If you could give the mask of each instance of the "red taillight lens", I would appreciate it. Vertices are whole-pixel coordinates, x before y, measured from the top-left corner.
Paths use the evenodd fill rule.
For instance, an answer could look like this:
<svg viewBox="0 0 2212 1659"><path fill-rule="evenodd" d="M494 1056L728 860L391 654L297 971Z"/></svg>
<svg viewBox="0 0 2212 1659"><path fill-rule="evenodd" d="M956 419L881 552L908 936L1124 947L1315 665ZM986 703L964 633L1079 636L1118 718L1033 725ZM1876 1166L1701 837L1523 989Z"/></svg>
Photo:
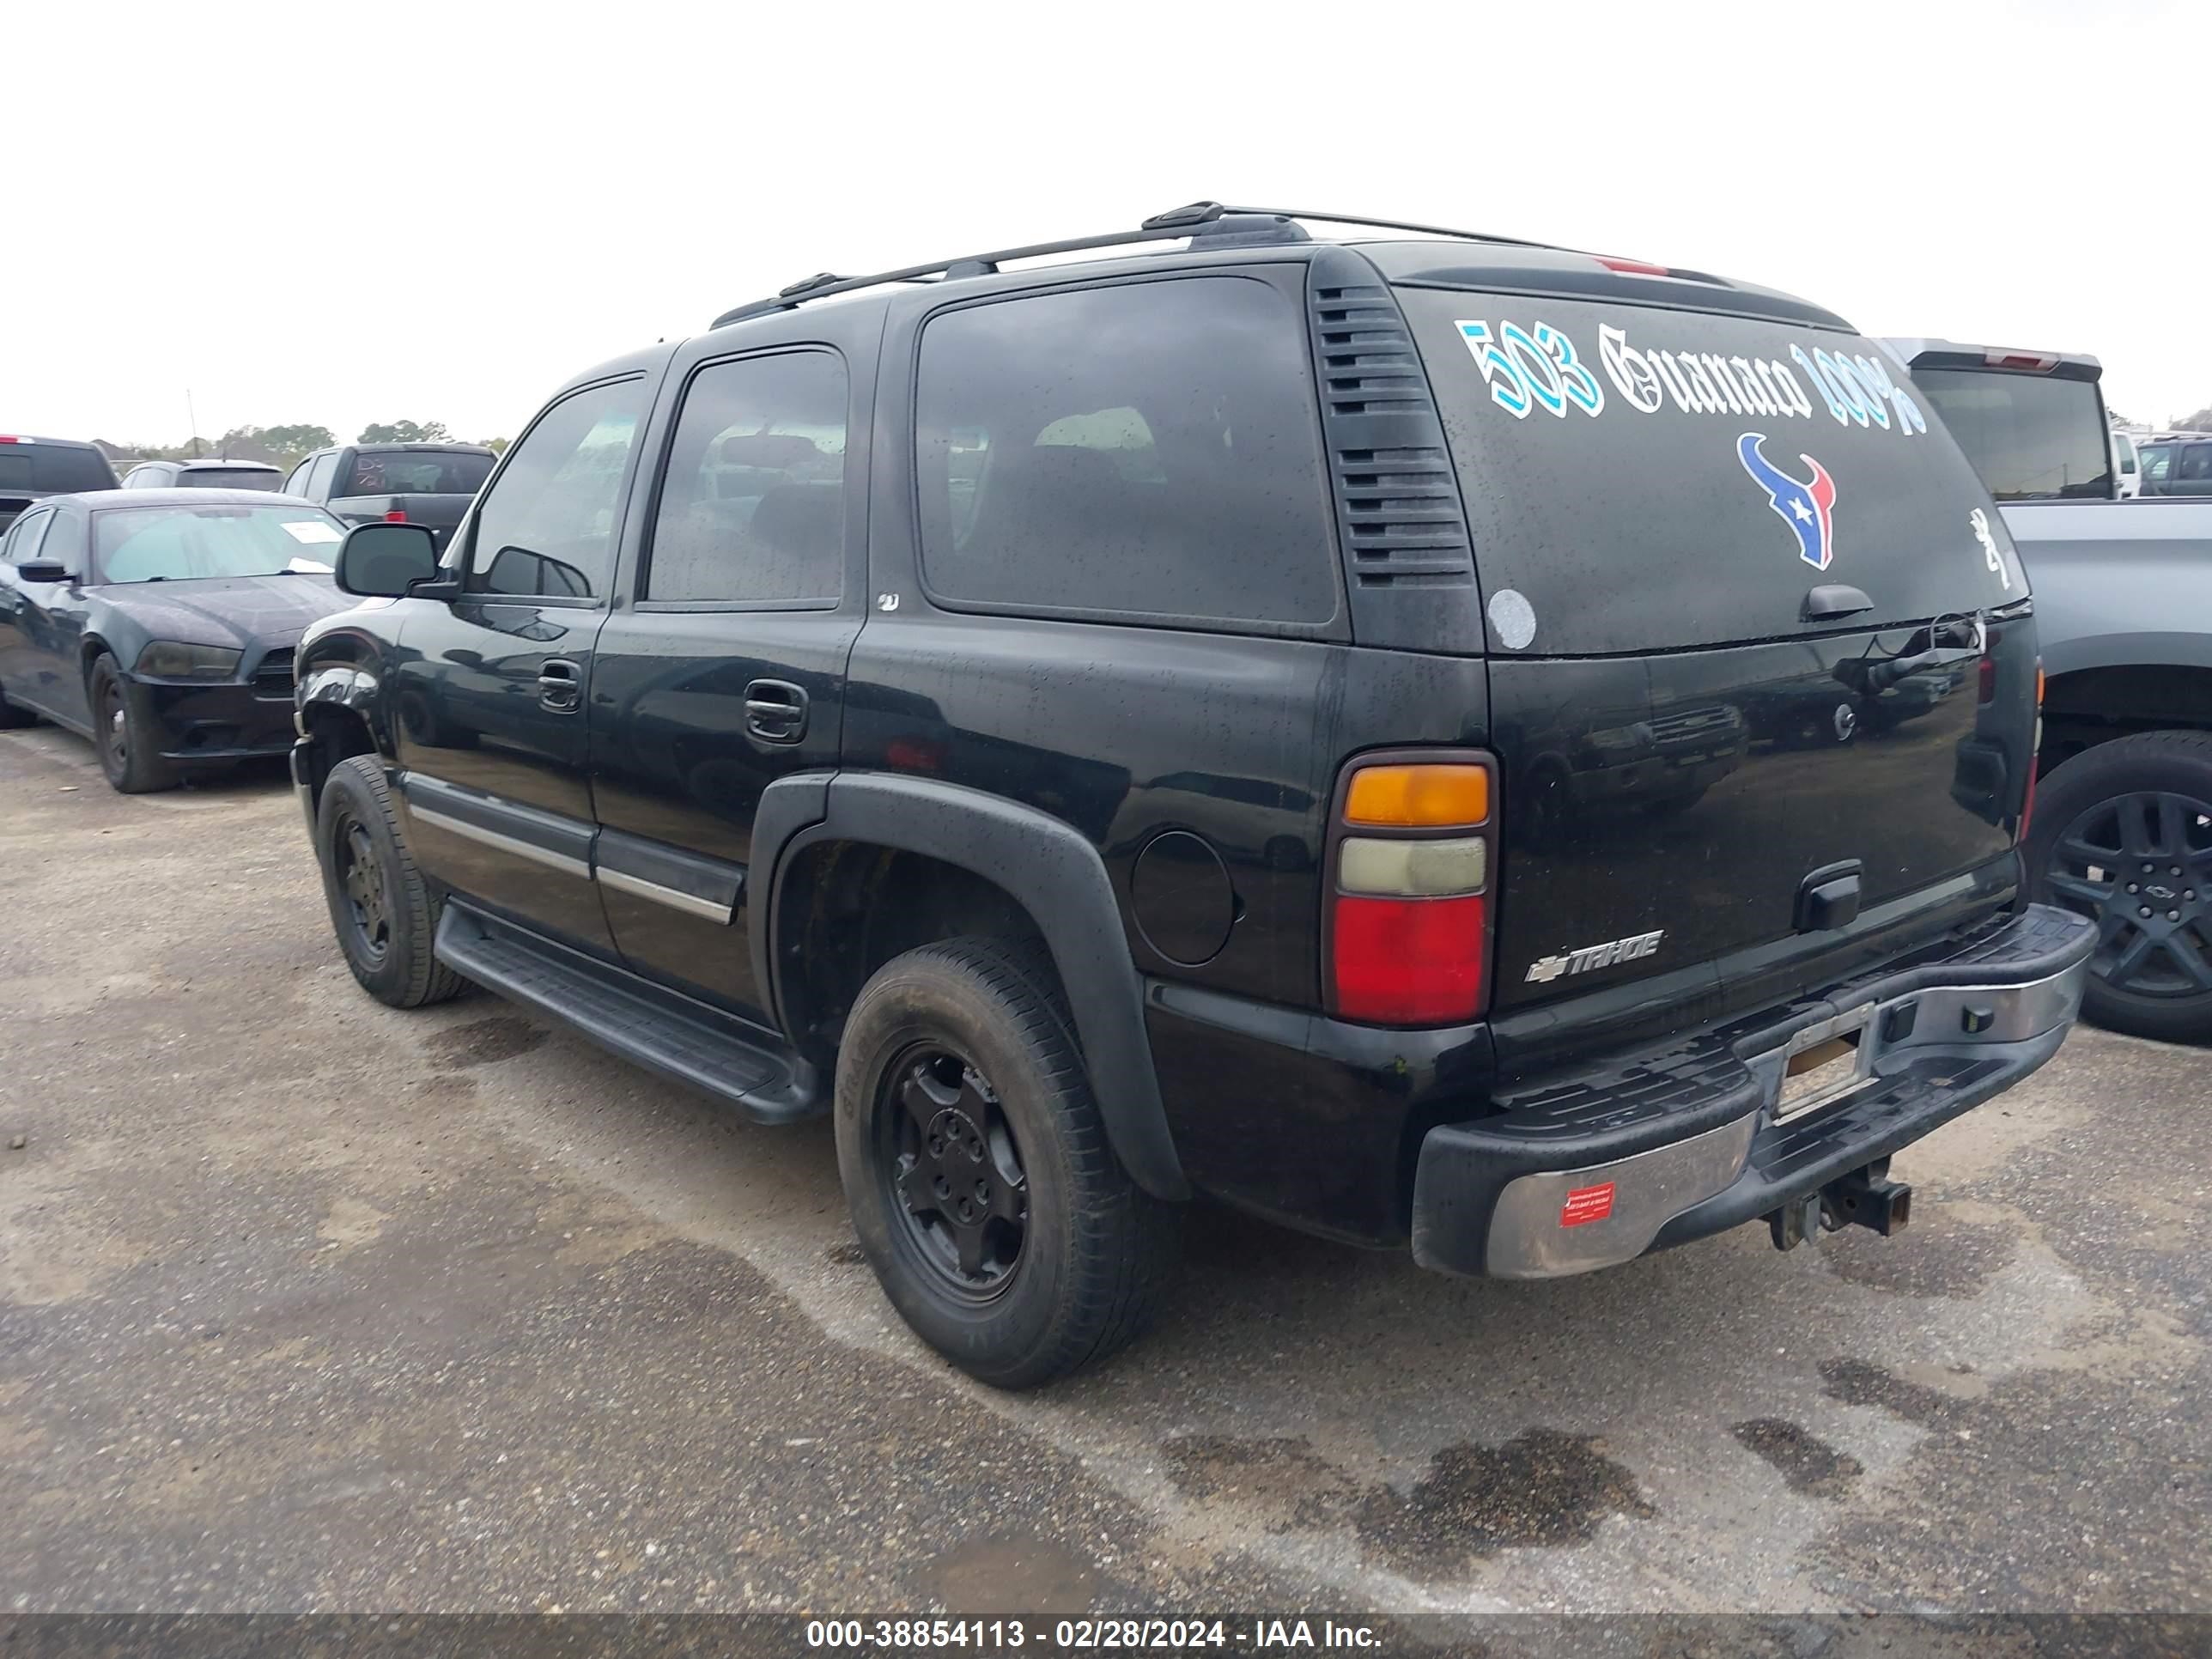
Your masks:
<svg viewBox="0 0 2212 1659"><path fill-rule="evenodd" d="M1995 696L1996 675L1996 665L1994 658L1985 654L1980 659L1978 667L1978 699L1979 703L1987 704L1992 702Z"/></svg>
<svg viewBox="0 0 2212 1659"><path fill-rule="evenodd" d="M1664 276L1671 274L1669 268L1644 261L1616 256L1597 256L1597 262L1605 268L1618 272Z"/></svg>
<svg viewBox="0 0 2212 1659"><path fill-rule="evenodd" d="M1334 902L1333 950L1336 1011L1349 1019L1389 1024L1447 1024L1472 1018L1481 1007L1486 901L1480 895L1412 899L1339 896Z"/></svg>
<svg viewBox="0 0 2212 1659"><path fill-rule="evenodd" d="M403 509L392 509L384 515L384 521L396 523L407 522L406 514Z"/></svg>
<svg viewBox="0 0 2212 1659"><path fill-rule="evenodd" d="M1406 1026L1457 1024L1482 1012L1488 947L1486 896L1495 878L1495 763L1480 751L1413 750L1372 753L1349 764L1336 791L1328 866L1328 959L1323 965L1331 1012L1364 1023Z"/></svg>

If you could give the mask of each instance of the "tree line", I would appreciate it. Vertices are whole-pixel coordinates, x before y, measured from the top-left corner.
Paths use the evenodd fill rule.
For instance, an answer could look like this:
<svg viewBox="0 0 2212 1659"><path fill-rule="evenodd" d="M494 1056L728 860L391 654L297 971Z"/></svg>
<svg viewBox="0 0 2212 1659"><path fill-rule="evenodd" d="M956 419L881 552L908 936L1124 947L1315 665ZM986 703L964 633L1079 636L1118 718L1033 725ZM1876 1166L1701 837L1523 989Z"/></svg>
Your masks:
<svg viewBox="0 0 2212 1659"><path fill-rule="evenodd" d="M117 443L99 438L94 441L112 460L183 460L216 458L256 461L288 468L305 455L339 442L329 428L319 424L296 423L265 427L238 425L214 439L192 438L177 444ZM452 441L453 434L443 422L403 420L388 422L371 422L352 441L362 444ZM503 452L509 441L503 436L478 441L496 452Z"/></svg>

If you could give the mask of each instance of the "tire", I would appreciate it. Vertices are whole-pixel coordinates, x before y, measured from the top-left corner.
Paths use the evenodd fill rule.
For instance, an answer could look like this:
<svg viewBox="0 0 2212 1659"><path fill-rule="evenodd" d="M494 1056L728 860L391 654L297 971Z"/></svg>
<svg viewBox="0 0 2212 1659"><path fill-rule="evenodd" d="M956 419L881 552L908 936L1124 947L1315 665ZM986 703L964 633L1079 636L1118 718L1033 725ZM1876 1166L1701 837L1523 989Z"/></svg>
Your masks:
<svg viewBox="0 0 2212 1659"><path fill-rule="evenodd" d="M88 698L93 718L94 743L104 775L112 788L122 793L154 793L176 787L181 778L176 768L161 758L140 702L111 654L104 652L95 658L88 676Z"/></svg>
<svg viewBox="0 0 2212 1659"><path fill-rule="evenodd" d="M1138 1188L1111 1148L1051 967L1041 951L967 937L921 946L887 963L864 987L848 1018L836 1075L835 1124L841 1176L860 1243L890 1301L917 1334L970 1376L1004 1389L1034 1388L1105 1358L1141 1332L1164 1292L1180 1249L1181 1209ZM974 1201L975 1222L960 1225L951 1206Z"/></svg>
<svg viewBox="0 0 2212 1659"><path fill-rule="evenodd" d="M2101 934L2084 997L2084 1014L2100 1025L2129 1034L2174 1042L2212 1042L2212 734L2178 731L2135 735L2096 745L2041 777L2025 859L2033 896L2099 919Z"/></svg>
<svg viewBox="0 0 2212 1659"><path fill-rule="evenodd" d="M316 814L316 847L332 925L347 965L363 988L392 1007L415 1008L449 1000L465 988L466 981L434 958L433 945L442 901L428 889L400 836L382 766L374 756L355 756L337 763L322 787Z"/></svg>

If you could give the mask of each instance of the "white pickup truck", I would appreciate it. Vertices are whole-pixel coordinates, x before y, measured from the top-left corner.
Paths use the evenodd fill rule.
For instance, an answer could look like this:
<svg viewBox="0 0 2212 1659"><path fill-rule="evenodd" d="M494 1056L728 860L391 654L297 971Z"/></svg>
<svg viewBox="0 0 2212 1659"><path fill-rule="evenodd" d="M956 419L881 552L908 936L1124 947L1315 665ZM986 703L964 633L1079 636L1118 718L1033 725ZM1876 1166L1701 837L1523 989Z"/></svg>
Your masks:
<svg viewBox="0 0 2212 1659"><path fill-rule="evenodd" d="M2102 931L2083 1011L2103 1025L2176 1042L2212 1040L2212 497L2121 496L2096 357L1910 338L1890 342L1991 492L2029 575L2046 679L2039 780L2025 854L2032 896L2096 917Z"/></svg>

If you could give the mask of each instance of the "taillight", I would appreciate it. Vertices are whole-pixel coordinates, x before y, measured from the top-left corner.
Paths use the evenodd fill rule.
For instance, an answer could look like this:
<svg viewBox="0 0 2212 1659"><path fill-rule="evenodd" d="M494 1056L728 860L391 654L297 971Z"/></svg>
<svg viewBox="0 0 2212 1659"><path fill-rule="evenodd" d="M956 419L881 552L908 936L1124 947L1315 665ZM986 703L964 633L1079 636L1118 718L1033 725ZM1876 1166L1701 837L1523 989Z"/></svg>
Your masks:
<svg viewBox="0 0 2212 1659"><path fill-rule="evenodd" d="M2047 373L2057 367L2058 358L2055 354L2001 349L1985 351L1986 366L2016 370Z"/></svg>
<svg viewBox="0 0 2212 1659"><path fill-rule="evenodd" d="M1598 264L1605 268L1617 272L1664 276L1671 274L1669 268L1644 261L1616 256L1595 256Z"/></svg>
<svg viewBox="0 0 2212 1659"><path fill-rule="evenodd" d="M387 511L384 516L384 521L393 523L403 523L407 521L405 511L395 508Z"/></svg>
<svg viewBox="0 0 2212 1659"><path fill-rule="evenodd" d="M1445 1024L1474 1018L1484 1007L1489 929L1488 889L1495 867L1495 767L1488 756L1416 750L1380 753L1353 761L1340 780L1331 840L1326 974L1331 1012L1358 1022L1395 1025Z"/></svg>
<svg viewBox="0 0 2212 1659"><path fill-rule="evenodd" d="M2017 839L2024 842L2028 834L2033 810L2044 730L2042 714L2045 681L2042 659L2036 659L2035 684L2036 715L2032 748L2027 761L2027 780Z"/></svg>

